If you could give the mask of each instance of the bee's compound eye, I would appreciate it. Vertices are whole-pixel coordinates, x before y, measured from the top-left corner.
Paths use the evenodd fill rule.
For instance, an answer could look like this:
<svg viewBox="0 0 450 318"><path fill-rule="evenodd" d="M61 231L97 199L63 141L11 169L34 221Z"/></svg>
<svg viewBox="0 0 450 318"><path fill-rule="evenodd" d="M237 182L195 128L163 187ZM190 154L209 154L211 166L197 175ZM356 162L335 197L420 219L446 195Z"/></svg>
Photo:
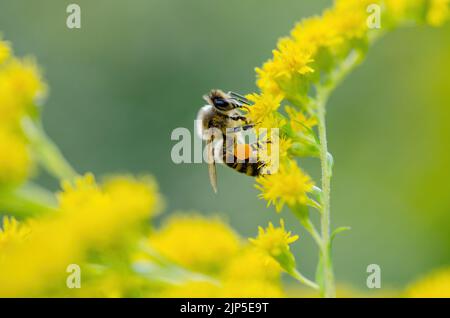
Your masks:
<svg viewBox="0 0 450 318"><path fill-rule="evenodd" d="M214 105L219 108L224 108L227 106L227 102L224 99L220 98L215 98L214 101Z"/></svg>

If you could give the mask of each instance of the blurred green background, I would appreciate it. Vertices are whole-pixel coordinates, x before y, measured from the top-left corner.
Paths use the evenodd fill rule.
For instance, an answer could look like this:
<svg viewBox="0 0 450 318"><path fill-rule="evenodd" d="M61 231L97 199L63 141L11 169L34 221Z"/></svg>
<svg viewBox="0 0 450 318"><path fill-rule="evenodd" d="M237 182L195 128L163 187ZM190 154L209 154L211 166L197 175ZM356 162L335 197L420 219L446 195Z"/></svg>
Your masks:
<svg viewBox="0 0 450 318"><path fill-rule="evenodd" d="M241 235L254 236L258 226L279 218L272 209L265 209L265 202L257 199L252 179L242 176L227 168L219 168L219 193L215 196L209 185L206 166L201 164L174 165L169 154L174 143L169 137L175 127L187 127L192 131L196 113L203 104L201 96L211 88L221 88L245 93L255 91L255 68L269 58L278 38L287 34L297 20L322 12L332 1L264 0L191 0L73 1L81 6L82 27L79 31L66 28L66 8L70 1L51 1L2 0L0 6L0 30L5 38L12 42L17 55L34 55L43 69L50 88L50 94L42 115L47 132L79 171L93 171L97 176L115 172L150 172L156 176L167 201L166 215L177 210L195 210L207 213L221 212ZM332 197L332 217L334 226L349 225L353 230L337 238L334 253L338 280L365 290L366 266L373 263L381 265L383 287L399 288L431 269L450 264L450 146L450 40L450 25L443 28L418 27L398 30L385 37L370 51L366 62L352 74L334 94L329 105L329 131L330 147L336 161ZM292 230L301 232L302 239L294 246L300 268L311 277L316 263L316 252L312 242L285 210L281 215ZM306 159L302 164L317 178L317 163ZM53 189L58 185L45 175L40 175L39 182Z"/></svg>

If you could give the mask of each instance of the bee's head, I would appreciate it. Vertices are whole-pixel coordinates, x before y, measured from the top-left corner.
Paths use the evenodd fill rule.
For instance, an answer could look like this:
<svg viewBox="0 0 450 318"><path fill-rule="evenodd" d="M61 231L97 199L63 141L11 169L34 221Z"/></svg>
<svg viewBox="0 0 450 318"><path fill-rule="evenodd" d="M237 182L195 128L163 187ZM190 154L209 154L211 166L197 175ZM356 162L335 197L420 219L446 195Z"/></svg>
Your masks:
<svg viewBox="0 0 450 318"><path fill-rule="evenodd" d="M240 107L240 104L235 100L222 91L220 90L213 90L207 95L203 96L203 97L208 103L209 104L214 107L218 110L222 112L227 112L232 110L238 107Z"/></svg>

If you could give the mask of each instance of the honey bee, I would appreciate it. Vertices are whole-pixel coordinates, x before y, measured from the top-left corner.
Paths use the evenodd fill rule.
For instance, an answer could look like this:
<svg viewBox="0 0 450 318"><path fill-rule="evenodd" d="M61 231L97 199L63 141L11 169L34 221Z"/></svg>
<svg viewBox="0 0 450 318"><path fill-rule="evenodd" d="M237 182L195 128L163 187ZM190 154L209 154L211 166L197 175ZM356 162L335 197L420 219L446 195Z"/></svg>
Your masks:
<svg viewBox="0 0 450 318"><path fill-rule="evenodd" d="M255 154L259 144L249 144L241 143L239 134L254 127L254 123L250 123L246 117L243 111L248 109L251 104L246 98L239 94L232 92L225 93L221 90L212 90L206 95L202 97L208 104L202 107L199 112L197 118L198 125L197 130L201 138L206 140L206 149L209 177L213 189L217 194L217 180L215 163L219 161L224 163L229 167L241 173L244 173L249 176L256 176L260 175L264 165ZM217 133L210 133L212 129ZM218 140L222 142L215 145Z"/></svg>

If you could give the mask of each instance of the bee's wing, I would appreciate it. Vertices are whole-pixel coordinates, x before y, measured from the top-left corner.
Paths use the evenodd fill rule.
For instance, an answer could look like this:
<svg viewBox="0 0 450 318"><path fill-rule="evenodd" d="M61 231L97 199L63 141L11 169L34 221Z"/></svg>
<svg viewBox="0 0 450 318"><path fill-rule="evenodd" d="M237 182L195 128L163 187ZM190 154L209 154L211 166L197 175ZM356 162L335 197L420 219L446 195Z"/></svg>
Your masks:
<svg viewBox="0 0 450 318"><path fill-rule="evenodd" d="M218 190L217 187L217 180L215 162L214 154L213 137L207 141L207 156L208 170L210 182L213 189L216 194Z"/></svg>

